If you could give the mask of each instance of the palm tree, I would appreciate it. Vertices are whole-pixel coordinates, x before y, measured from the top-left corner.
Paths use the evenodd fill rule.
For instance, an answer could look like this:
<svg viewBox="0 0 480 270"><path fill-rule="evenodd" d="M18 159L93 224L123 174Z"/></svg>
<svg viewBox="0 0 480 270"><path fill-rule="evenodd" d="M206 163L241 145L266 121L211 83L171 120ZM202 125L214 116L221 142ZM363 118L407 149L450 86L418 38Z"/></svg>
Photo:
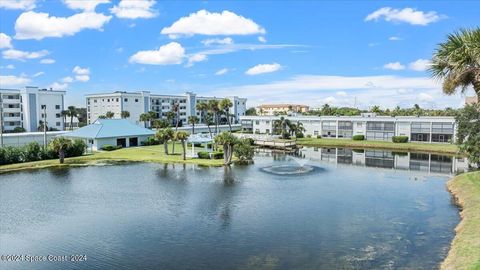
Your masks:
<svg viewBox="0 0 480 270"><path fill-rule="evenodd" d="M189 116L188 119L188 123L192 125L192 134L196 133L195 132L195 124L199 123L199 118L196 116Z"/></svg>
<svg viewBox="0 0 480 270"><path fill-rule="evenodd" d="M225 98L221 100L219 104L219 109L224 111L227 118L227 120L229 127L230 132L232 132L231 121L230 119L230 115L229 111L232 106L233 108L233 104L230 99L226 98Z"/></svg>
<svg viewBox="0 0 480 270"><path fill-rule="evenodd" d="M131 117L130 116L130 112L128 111L121 111L121 118L124 119Z"/></svg>
<svg viewBox="0 0 480 270"><path fill-rule="evenodd" d="M212 120L211 114L210 116L208 112L209 108L209 105L205 102L200 102L196 104L196 109L201 112L200 113L202 121L207 125L209 131L210 137L211 139L212 137L212 135L210 127L213 121Z"/></svg>
<svg viewBox="0 0 480 270"><path fill-rule="evenodd" d="M224 165L229 165L232 163L233 151L234 146L237 142L238 139L233 135L229 132L222 132L222 133L216 136L215 139L215 143L223 146L224 158Z"/></svg>
<svg viewBox="0 0 480 270"><path fill-rule="evenodd" d="M77 110L75 106L68 106L67 111L67 116L71 117L70 118L70 129L73 130L73 118L76 117L77 117Z"/></svg>
<svg viewBox="0 0 480 270"><path fill-rule="evenodd" d="M174 123L173 124L173 120L175 117L175 113L172 111L168 111L167 113L166 111L166 116L167 120L170 124L172 127Z"/></svg>
<svg viewBox="0 0 480 270"><path fill-rule="evenodd" d="M63 164L64 163L65 153L66 149L71 145L71 140L67 139L63 137L56 137L50 144L53 150L59 154L59 160L60 164Z"/></svg>
<svg viewBox="0 0 480 270"><path fill-rule="evenodd" d="M39 120L38 132L39 131L44 131L48 130L48 128L47 124L45 124L43 120Z"/></svg>
<svg viewBox="0 0 480 270"><path fill-rule="evenodd" d="M163 119L154 119L152 122L152 126L156 129L166 128L170 126L168 121Z"/></svg>
<svg viewBox="0 0 480 270"><path fill-rule="evenodd" d="M212 112L215 125L215 134L218 134L218 118L219 104L218 100L212 99L214 100L209 100L208 103L209 110Z"/></svg>
<svg viewBox="0 0 480 270"><path fill-rule="evenodd" d="M289 135L287 128L288 127L292 127L292 124L289 119L286 119L286 118L282 116L280 119L274 122L274 128L276 131L277 134L279 130L281 135L282 139L288 139Z"/></svg>
<svg viewBox="0 0 480 270"><path fill-rule="evenodd" d="M153 120L158 119L157 114L158 113L154 111L150 111L147 113L149 116L150 127L153 126Z"/></svg>
<svg viewBox="0 0 480 270"><path fill-rule="evenodd" d="M373 107L372 105L371 112L379 114L381 113L381 110L379 106L378 105L374 105Z"/></svg>
<svg viewBox="0 0 480 270"><path fill-rule="evenodd" d="M144 126L145 128L147 127L147 123L150 119L150 115L147 113L142 113L141 115L140 113L139 120L139 121L144 122Z"/></svg>
<svg viewBox="0 0 480 270"><path fill-rule="evenodd" d="M174 135L175 140L179 140L181 142L183 154L183 160L186 160L186 150L185 141L187 140L188 136L188 134L184 131L176 131Z"/></svg>
<svg viewBox="0 0 480 270"><path fill-rule="evenodd" d="M179 105L180 104L177 103L173 104L172 111L174 113L175 119L175 132L177 132L179 123ZM173 140L172 151L174 155L175 153L175 143L176 139L174 136Z"/></svg>
<svg viewBox="0 0 480 270"><path fill-rule="evenodd" d="M113 112L109 111L107 111L105 115L106 118L110 119L114 118L115 114Z"/></svg>
<svg viewBox="0 0 480 270"><path fill-rule="evenodd" d="M459 88L463 94L471 84L478 98L480 95L480 27L472 29L463 29L448 36L446 41L439 44L433 55L429 69L430 72L433 77L443 81L443 93L450 95L456 93Z"/></svg>
<svg viewBox="0 0 480 270"><path fill-rule="evenodd" d="M61 111L61 115L63 118L63 124L65 131L66 129L66 118L68 115L68 110L63 110Z"/></svg>
<svg viewBox="0 0 480 270"><path fill-rule="evenodd" d="M167 128L157 131L156 135L156 138L163 142L165 154L168 155L169 155L168 150L168 141L173 138L174 132L171 128Z"/></svg>

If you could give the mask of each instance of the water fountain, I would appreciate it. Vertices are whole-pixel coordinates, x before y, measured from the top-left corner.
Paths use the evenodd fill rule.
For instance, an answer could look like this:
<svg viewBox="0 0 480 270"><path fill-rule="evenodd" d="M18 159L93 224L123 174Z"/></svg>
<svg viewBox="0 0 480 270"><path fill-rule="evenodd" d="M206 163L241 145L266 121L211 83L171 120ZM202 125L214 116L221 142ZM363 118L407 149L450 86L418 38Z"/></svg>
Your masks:
<svg viewBox="0 0 480 270"><path fill-rule="evenodd" d="M296 164L289 164L273 165L261 168L262 171L273 174L280 175L296 175L309 173L320 169L320 168L313 166L308 165L306 164L310 161L308 159L304 159L296 157L290 156L290 160L294 160Z"/></svg>

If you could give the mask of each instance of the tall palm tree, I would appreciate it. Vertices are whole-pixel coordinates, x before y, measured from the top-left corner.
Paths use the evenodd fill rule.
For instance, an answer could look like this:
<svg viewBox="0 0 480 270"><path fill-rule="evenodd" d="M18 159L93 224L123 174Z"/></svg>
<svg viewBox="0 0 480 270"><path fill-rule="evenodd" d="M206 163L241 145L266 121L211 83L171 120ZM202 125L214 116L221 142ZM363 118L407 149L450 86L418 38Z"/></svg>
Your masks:
<svg viewBox="0 0 480 270"><path fill-rule="evenodd" d="M372 105L371 112L379 114L381 113L381 110L379 106L378 105L374 105L373 107Z"/></svg>
<svg viewBox="0 0 480 270"><path fill-rule="evenodd" d="M188 136L188 134L184 131L176 131L174 135L175 139L180 141L182 146L183 160L186 160L186 150L185 141L187 140Z"/></svg>
<svg viewBox="0 0 480 270"><path fill-rule="evenodd" d="M168 141L172 139L174 134L174 131L170 128L167 128L157 131L156 135L156 138L163 142L164 147L164 151L166 155L169 155L168 148Z"/></svg>
<svg viewBox="0 0 480 270"><path fill-rule="evenodd" d="M215 139L215 143L223 146L224 158L224 165L229 165L232 163L233 151L234 146L237 142L238 140L232 133L228 132L222 132L222 133L216 136Z"/></svg>
<svg viewBox="0 0 480 270"><path fill-rule="evenodd" d="M73 118L76 117L77 117L77 110L75 106L68 106L67 111L67 116L71 117L70 118L70 129L73 130Z"/></svg>
<svg viewBox="0 0 480 270"><path fill-rule="evenodd" d="M142 113L141 115L140 113L139 120L139 121L144 122L144 126L146 129L147 125L147 122L150 121L150 115L147 113Z"/></svg>
<svg viewBox="0 0 480 270"><path fill-rule="evenodd" d="M121 111L121 118L124 119L131 117L130 116L130 112L128 111Z"/></svg>
<svg viewBox="0 0 480 270"><path fill-rule="evenodd" d="M109 111L108 110L105 114L105 117L109 119L110 119L114 118L115 114L113 112Z"/></svg>
<svg viewBox="0 0 480 270"><path fill-rule="evenodd" d="M195 132L195 124L199 123L199 118L196 116L189 116L188 118L188 122L192 127L192 134L196 133Z"/></svg>
<svg viewBox="0 0 480 270"><path fill-rule="evenodd" d="M147 114L149 115L149 119L150 127L154 126L153 125L153 121L156 119L158 119L157 114L157 112L153 111L149 111Z"/></svg>
<svg viewBox="0 0 480 270"><path fill-rule="evenodd" d="M209 99L208 104L209 110L212 112L214 120L215 126L215 134L218 134L218 120L219 104L218 100L214 99L210 100Z"/></svg>
<svg viewBox="0 0 480 270"><path fill-rule="evenodd" d="M66 118L68 115L68 110L63 110L61 111L61 115L63 118L63 124L65 131L66 129Z"/></svg>
<svg viewBox="0 0 480 270"><path fill-rule="evenodd" d="M66 149L72 144L71 140L68 139L63 137L56 137L50 144L50 145L54 151L58 153L59 157L59 161L61 165L62 164L64 163L65 153Z"/></svg>
<svg viewBox="0 0 480 270"><path fill-rule="evenodd" d="M213 119L211 115L208 113L209 107L209 105L205 102L200 102L196 104L196 109L201 112L200 113L202 121L206 124L209 131L210 137L211 138L212 138L212 134L210 126L211 126L213 121L211 120Z"/></svg>
<svg viewBox="0 0 480 270"><path fill-rule="evenodd" d="M480 95L480 27L472 29L463 29L448 36L446 41L438 45L433 55L429 69L430 72L433 77L443 81L443 93L450 95L455 93L459 90L464 93L471 84L478 98Z"/></svg>
<svg viewBox="0 0 480 270"><path fill-rule="evenodd" d="M230 117L230 108L233 107L233 104L230 99L226 98L223 98L219 103L219 109L224 111L227 118L227 124L228 122L230 132L232 132L231 122Z"/></svg>
<svg viewBox="0 0 480 270"><path fill-rule="evenodd" d="M288 130L287 128L291 126L292 126L292 124L290 120L282 116L280 119L281 120L276 120L274 123L274 128L276 131L277 134L279 130L280 132L280 134L283 139L288 139L289 135Z"/></svg>

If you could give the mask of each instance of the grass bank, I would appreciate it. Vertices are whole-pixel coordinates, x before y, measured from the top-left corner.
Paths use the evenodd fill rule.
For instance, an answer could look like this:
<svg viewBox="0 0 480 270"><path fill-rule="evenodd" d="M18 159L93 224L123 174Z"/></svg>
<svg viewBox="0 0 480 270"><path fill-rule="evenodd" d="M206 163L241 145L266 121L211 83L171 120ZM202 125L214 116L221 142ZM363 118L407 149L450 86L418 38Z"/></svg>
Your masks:
<svg viewBox="0 0 480 270"><path fill-rule="evenodd" d="M323 138L319 139L315 138L302 138L297 140L297 144L299 145L317 147L335 147L356 148L383 149L404 151L419 152L423 152L443 154L458 154L458 146L451 144L422 143L397 143L381 141L371 141L365 140L361 141L357 141L349 139L327 139Z"/></svg>
<svg viewBox="0 0 480 270"><path fill-rule="evenodd" d="M20 163L0 166L0 173L29 169L38 169L52 167L81 166L90 165L103 162L120 161L170 163L180 163L195 164L207 166L223 166L223 159L201 159L188 157L184 161L181 154L182 152L182 148L180 144L175 145L175 154L165 155L163 145L147 146L121 149L113 151L102 151L78 157L66 158L64 164L59 164L58 159L52 160L47 160L32 162ZM169 145L169 150L172 154L172 145ZM187 154L192 150L188 147ZM203 150L203 148L196 148L199 150Z"/></svg>
<svg viewBox="0 0 480 270"><path fill-rule="evenodd" d="M453 194L455 201L461 209L460 213L462 220L456 228L456 235L451 245L451 248L446 258L442 264L441 269L449 270L470 269L480 269L480 171L476 171L459 175L448 182L448 189Z"/></svg>

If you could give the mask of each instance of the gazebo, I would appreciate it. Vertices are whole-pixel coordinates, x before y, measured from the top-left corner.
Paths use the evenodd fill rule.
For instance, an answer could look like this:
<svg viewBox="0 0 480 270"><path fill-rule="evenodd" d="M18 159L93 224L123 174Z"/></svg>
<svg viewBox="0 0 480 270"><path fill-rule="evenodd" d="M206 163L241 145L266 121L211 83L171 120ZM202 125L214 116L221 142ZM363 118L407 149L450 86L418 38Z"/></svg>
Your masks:
<svg viewBox="0 0 480 270"><path fill-rule="evenodd" d="M213 142L213 140L208 134L204 134L198 133L196 134L192 134L188 136L187 142L191 144L191 152L190 157L195 157L195 144L200 144L205 143L205 151L210 152L212 151L211 147L209 150L208 145L208 144Z"/></svg>

